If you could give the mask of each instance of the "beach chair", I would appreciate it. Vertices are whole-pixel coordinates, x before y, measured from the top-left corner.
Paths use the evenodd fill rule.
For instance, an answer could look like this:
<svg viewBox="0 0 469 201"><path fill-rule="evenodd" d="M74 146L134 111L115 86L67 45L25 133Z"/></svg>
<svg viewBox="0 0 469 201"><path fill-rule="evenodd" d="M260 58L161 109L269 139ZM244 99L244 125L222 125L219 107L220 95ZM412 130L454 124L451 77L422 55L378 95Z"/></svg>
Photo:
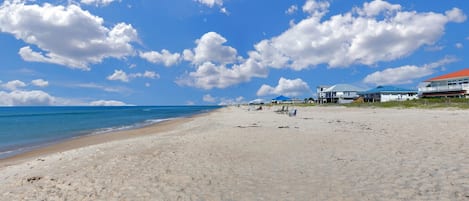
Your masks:
<svg viewBox="0 0 469 201"><path fill-rule="evenodd" d="M297 111L298 110L294 109L288 113L290 117L295 116L296 116L297 112Z"/></svg>
<svg viewBox="0 0 469 201"><path fill-rule="evenodd" d="M277 113L283 113L285 110L285 106L282 106L282 108L278 110L274 111Z"/></svg>

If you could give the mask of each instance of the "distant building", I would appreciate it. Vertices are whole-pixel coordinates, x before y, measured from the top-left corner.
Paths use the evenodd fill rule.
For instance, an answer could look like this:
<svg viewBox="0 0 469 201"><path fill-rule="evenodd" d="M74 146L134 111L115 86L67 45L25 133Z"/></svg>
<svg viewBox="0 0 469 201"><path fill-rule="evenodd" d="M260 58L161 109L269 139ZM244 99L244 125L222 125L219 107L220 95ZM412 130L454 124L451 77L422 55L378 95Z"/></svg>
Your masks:
<svg viewBox="0 0 469 201"><path fill-rule="evenodd" d="M419 88L419 94L423 97L462 97L469 98L469 69L465 69L458 71L443 75L424 81L425 86Z"/></svg>
<svg viewBox="0 0 469 201"><path fill-rule="evenodd" d="M321 85L317 87L317 102L318 104L322 104L327 102L325 90L331 86L329 86Z"/></svg>
<svg viewBox="0 0 469 201"><path fill-rule="evenodd" d="M358 92L360 92L364 91L363 89L352 85L346 84L338 84L325 89L320 93L324 93L325 97L325 102L330 103L337 103L341 104L346 103L350 103L354 100L359 97Z"/></svg>
<svg viewBox="0 0 469 201"><path fill-rule="evenodd" d="M360 91L359 95L362 96L365 102L379 102L398 101L402 101L416 99L418 98L418 91L416 90L405 89L392 86L379 86L375 88L367 91L361 92Z"/></svg>

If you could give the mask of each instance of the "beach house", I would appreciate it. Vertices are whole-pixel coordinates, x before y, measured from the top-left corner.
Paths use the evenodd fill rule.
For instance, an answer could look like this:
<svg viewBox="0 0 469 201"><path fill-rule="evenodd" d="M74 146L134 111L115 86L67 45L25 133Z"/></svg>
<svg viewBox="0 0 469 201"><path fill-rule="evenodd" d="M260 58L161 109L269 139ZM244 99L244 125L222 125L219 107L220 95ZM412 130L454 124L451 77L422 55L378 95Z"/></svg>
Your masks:
<svg viewBox="0 0 469 201"><path fill-rule="evenodd" d="M360 92L359 95L362 96L365 102L379 102L398 101L402 101L416 99L418 98L418 91L409 89L400 88L392 86L378 86L378 87L368 90L369 91Z"/></svg>
<svg viewBox="0 0 469 201"><path fill-rule="evenodd" d="M319 87L318 85L316 89L317 95L317 102L318 104L322 104L327 102L325 90L329 88L331 86L321 85Z"/></svg>
<svg viewBox="0 0 469 201"><path fill-rule="evenodd" d="M348 84L337 84L325 89L320 93L325 96L324 103L337 103L341 104L346 103L350 103L354 100L359 97L358 91L359 92L365 91L362 88L358 87ZM319 93L318 95L318 100L319 98Z"/></svg>
<svg viewBox="0 0 469 201"><path fill-rule="evenodd" d="M418 91L421 97L460 97L469 98L469 68L461 70L429 79L423 82L423 87L420 87Z"/></svg>

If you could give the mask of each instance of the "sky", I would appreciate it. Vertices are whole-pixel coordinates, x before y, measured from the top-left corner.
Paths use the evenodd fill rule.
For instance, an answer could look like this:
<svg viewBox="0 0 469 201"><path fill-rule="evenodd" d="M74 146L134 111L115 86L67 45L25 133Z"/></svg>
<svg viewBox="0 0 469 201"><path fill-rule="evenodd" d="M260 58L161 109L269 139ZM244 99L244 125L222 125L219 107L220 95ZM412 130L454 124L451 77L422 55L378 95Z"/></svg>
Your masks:
<svg viewBox="0 0 469 201"><path fill-rule="evenodd" d="M3 0L0 6L0 106L79 105L107 106L112 105L210 105L244 103L256 99L269 100L279 95L302 99L316 96L316 87L320 85L351 84L367 89L382 85L391 85L404 88L415 89L426 79L469 67L469 26L468 22L469 4L461 0L388 0L283 0L279 1L263 0L57 0L50 1L34 0Z"/></svg>

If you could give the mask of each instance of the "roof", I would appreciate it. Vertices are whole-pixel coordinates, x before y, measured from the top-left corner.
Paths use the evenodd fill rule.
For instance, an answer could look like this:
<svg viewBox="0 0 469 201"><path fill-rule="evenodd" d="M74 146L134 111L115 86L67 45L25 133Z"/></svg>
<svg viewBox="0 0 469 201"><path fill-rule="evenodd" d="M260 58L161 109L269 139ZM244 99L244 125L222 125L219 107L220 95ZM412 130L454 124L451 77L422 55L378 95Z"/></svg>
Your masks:
<svg viewBox="0 0 469 201"><path fill-rule="evenodd" d="M378 87L371 89L367 91L362 92L361 94L368 94L385 93L418 93L417 90L406 89L392 86L378 86Z"/></svg>
<svg viewBox="0 0 469 201"><path fill-rule="evenodd" d="M271 100L278 101L287 101L291 100L291 98L283 96L284 95L279 96Z"/></svg>
<svg viewBox="0 0 469 201"><path fill-rule="evenodd" d="M465 69L451 73L443 75L433 78L432 78L426 81L435 81L451 79L459 78L464 77L469 77L469 68L467 68Z"/></svg>
<svg viewBox="0 0 469 201"><path fill-rule="evenodd" d="M364 91L364 89L351 85L347 84L339 84L332 86L323 91L326 92L333 92L346 91L351 92L356 91L356 92L360 91Z"/></svg>

